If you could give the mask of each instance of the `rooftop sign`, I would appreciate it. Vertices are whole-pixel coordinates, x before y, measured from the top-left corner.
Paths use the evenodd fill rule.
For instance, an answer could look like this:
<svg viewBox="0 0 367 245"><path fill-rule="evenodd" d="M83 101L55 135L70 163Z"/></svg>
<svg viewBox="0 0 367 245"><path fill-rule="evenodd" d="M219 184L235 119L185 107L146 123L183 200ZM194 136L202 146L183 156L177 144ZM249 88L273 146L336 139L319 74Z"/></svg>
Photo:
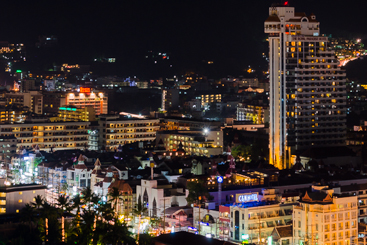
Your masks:
<svg viewBox="0 0 367 245"><path fill-rule="evenodd" d="M258 197L258 193L247 193L243 194L236 194L236 202L239 203L250 202L259 201Z"/></svg>
<svg viewBox="0 0 367 245"><path fill-rule="evenodd" d="M327 42L328 40L328 38L327 37L323 37L307 36L292 36L292 41L322 41Z"/></svg>

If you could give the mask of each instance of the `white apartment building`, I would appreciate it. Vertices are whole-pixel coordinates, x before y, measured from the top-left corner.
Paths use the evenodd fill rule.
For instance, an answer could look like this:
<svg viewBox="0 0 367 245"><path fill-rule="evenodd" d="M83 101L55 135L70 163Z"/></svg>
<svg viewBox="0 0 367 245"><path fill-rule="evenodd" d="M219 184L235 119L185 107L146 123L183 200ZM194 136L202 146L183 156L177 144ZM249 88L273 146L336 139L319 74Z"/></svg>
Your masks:
<svg viewBox="0 0 367 245"><path fill-rule="evenodd" d="M299 201L299 205L294 206L293 211L293 240L292 244L304 244L335 245L348 245L357 243L358 233L358 215L357 196L342 195L334 194L332 190L320 191L310 191L305 193Z"/></svg>
<svg viewBox="0 0 367 245"><path fill-rule="evenodd" d="M295 12L295 8L289 6L285 4L276 4L269 8L269 16L264 25L264 32L268 33L269 47L270 117L270 141L270 153L269 157L270 163L280 169L289 168L291 152L305 149L312 147L343 145L346 137L346 74L341 69L333 51L329 48L327 36L320 36L319 23L314 15L308 15Z"/></svg>

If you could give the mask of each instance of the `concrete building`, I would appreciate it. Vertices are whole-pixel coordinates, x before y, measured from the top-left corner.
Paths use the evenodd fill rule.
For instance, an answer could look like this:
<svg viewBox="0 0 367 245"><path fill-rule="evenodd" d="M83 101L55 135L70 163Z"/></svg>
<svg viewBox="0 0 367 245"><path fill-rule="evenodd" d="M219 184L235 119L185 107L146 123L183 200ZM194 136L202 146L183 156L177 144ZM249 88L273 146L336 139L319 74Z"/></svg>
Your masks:
<svg viewBox="0 0 367 245"><path fill-rule="evenodd" d="M25 114L29 112L29 108L28 107L12 106L7 106L3 107L0 107L0 123L9 124L20 123L24 123L25 119L26 121L26 116Z"/></svg>
<svg viewBox="0 0 367 245"><path fill-rule="evenodd" d="M23 92L25 93L17 92L5 93L5 97L7 101L7 105L15 105L22 108L23 107L28 107L30 112L37 114L43 114L43 96L41 92L39 91L31 91L27 92Z"/></svg>
<svg viewBox="0 0 367 245"><path fill-rule="evenodd" d="M246 240L251 243L259 243L259 241L265 244L266 239L270 236L274 228L273 227L286 225L287 223L291 222L292 218L293 203L274 204L274 202L260 201L263 198L257 193L245 193L236 195L236 204L232 205L225 205L230 207L230 215L231 219L230 228L230 239L236 241L241 241Z"/></svg>
<svg viewBox="0 0 367 245"><path fill-rule="evenodd" d="M3 162L5 158L6 160L6 162L10 162L11 158L15 153L16 155L17 145L17 139L13 136L0 136L0 158Z"/></svg>
<svg viewBox="0 0 367 245"><path fill-rule="evenodd" d="M177 89L169 89L167 90L162 90L162 103L161 108L163 111L167 111L168 109L177 107L179 104L179 90Z"/></svg>
<svg viewBox="0 0 367 245"><path fill-rule="evenodd" d="M269 122L269 109L267 106L253 105L246 104L242 103L239 103L237 107L237 121L248 121L253 123L254 124L264 124Z"/></svg>
<svg viewBox="0 0 367 245"><path fill-rule="evenodd" d="M303 244L311 242L311 244L331 245L338 244L348 245L353 244L357 241L358 235L358 207L357 203L358 201L357 196L342 195L334 194L334 190L319 186L317 188L313 187L313 191L306 192L299 201L299 205L295 205L293 209L293 239L292 244Z"/></svg>
<svg viewBox="0 0 367 245"><path fill-rule="evenodd" d="M36 90L35 80L26 79L21 81L21 92L28 92L34 90Z"/></svg>
<svg viewBox="0 0 367 245"><path fill-rule="evenodd" d="M176 130L172 131L161 131L157 133L157 138L156 142L162 141L167 151L173 151L184 150L187 155L192 155L207 156L218 155L223 153L223 131L219 130L206 130L205 132L199 131L192 131L187 130L179 131Z"/></svg>
<svg viewBox="0 0 367 245"><path fill-rule="evenodd" d="M159 119L132 119L127 117L113 116L103 116L105 117L100 117L98 130L99 134L99 140L100 146L104 146L106 150L114 151L120 144L122 145L140 141L154 141L156 138L156 133L159 128Z"/></svg>
<svg viewBox="0 0 367 245"><path fill-rule="evenodd" d="M81 90L79 91L83 91L85 92L75 93L68 93L66 97L65 98L61 98L61 103L60 101L61 106L74 106L80 108L84 108L89 106L94 108L95 110L95 114L98 115L104 114L108 114L108 98L104 93L100 92L94 92L89 88L80 88Z"/></svg>
<svg viewBox="0 0 367 245"><path fill-rule="evenodd" d="M269 34L270 108L270 153L269 157L270 163L280 169L289 168L291 153L312 147L344 145L346 136L346 74L341 69L333 51L329 47L327 37L319 35L319 23L313 14L308 16L303 13L296 13L294 8L285 4L276 4L269 8L269 16L264 25L265 33Z"/></svg>
<svg viewBox="0 0 367 245"><path fill-rule="evenodd" d="M38 195L45 197L45 192L46 186L33 184L21 185L6 186L4 183L4 179L0 179L0 215L3 214L19 213L22 208L27 204L34 201L34 198Z"/></svg>
<svg viewBox="0 0 367 245"><path fill-rule="evenodd" d="M17 147L20 148L31 149L34 145L38 144L41 150L50 151L52 147L53 151L67 149L85 149L88 145L88 128L91 122L60 122L56 123L32 123L0 125L0 136L13 136L17 138Z"/></svg>
<svg viewBox="0 0 367 245"><path fill-rule="evenodd" d="M72 106L68 106L66 107L59 107L58 116L57 120L60 121L71 121L75 122L82 121L88 121L86 122L94 121L96 120L95 113L95 109L92 107L88 106L83 108L79 108Z"/></svg>

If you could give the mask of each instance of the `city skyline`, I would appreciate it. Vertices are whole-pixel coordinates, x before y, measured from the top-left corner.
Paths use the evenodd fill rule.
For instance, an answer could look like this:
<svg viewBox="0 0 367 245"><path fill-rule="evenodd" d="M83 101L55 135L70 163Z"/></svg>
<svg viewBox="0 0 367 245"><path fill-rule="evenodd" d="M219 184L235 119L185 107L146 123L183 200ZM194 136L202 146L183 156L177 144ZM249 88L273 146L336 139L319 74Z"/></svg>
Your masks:
<svg viewBox="0 0 367 245"><path fill-rule="evenodd" d="M1 41L23 42L30 48L37 42L38 36L47 35L56 35L59 40L59 49L57 60L74 62L83 64L91 61L95 58L102 56L116 57L117 67L113 70L128 75L147 76L151 74L155 75L144 59L148 51L171 53L172 69L161 68L165 73L178 73L192 70L204 72L218 76L243 73L249 64L256 68L265 69L267 65L261 54L267 53L266 36L261 32L263 21L266 17L263 13L274 1L253 2L249 4L244 1L232 1L224 3L217 1L201 1L197 2L187 1L181 3L165 2L159 6L152 3L130 2L118 4L101 4L96 6L84 1L70 5L62 3L56 4L28 3L24 1L9 3L8 8L2 10L0 27ZM302 9L308 13L315 13L323 24L322 33L344 36L350 35L363 37L361 27L367 24L361 12L365 3L361 3L357 9L351 4L346 5L341 1L328 1L290 1L289 5ZM212 67L205 66L205 61L214 61ZM138 67L143 67L150 72L146 74ZM354 20L352 24L348 22L349 18Z"/></svg>

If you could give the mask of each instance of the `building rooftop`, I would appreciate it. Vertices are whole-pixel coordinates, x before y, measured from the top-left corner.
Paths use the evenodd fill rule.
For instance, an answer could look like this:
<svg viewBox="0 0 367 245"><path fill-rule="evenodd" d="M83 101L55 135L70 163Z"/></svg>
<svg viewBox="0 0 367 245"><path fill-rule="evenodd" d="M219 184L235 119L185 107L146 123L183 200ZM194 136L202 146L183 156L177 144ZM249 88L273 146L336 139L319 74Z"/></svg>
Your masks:
<svg viewBox="0 0 367 245"><path fill-rule="evenodd" d="M156 244L173 245L182 245L191 244L210 245L233 245L235 244L227 241L222 241L210 238L206 238L205 236L197 235L187 232L181 231L179 232L178 232L166 234L161 235L152 239Z"/></svg>

